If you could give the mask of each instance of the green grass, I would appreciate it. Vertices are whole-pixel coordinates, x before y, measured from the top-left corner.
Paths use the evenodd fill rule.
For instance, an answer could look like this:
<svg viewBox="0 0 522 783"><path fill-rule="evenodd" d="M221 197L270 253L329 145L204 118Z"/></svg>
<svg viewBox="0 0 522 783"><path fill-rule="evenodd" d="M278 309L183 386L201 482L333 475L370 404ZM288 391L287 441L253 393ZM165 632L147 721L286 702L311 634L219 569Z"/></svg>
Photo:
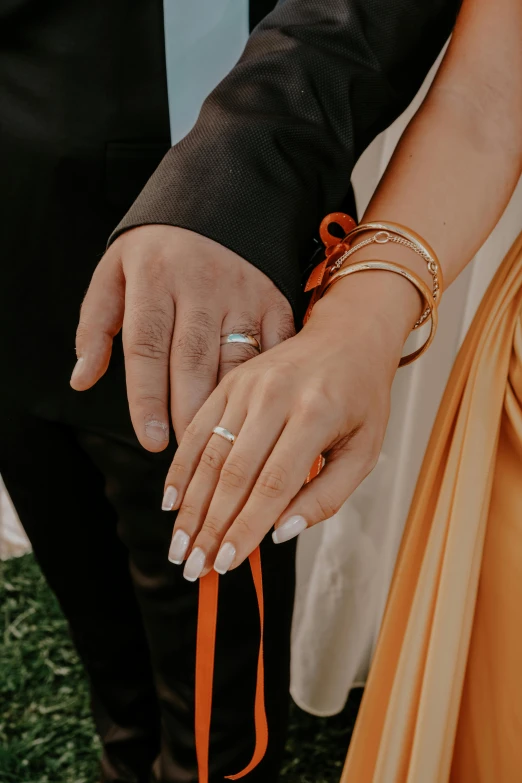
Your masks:
<svg viewBox="0 0 522 783"><path fill-rule="evenodd" d="M100 748L90 716L87 686L85 676L68 636L66 624L56 601L46 585L32 556L27 556L0 563L0 783L96 783ZM282 783L338 783L359 702L359 694L355 693L341 715L327 719L314 718L293 706Z"/></svg>

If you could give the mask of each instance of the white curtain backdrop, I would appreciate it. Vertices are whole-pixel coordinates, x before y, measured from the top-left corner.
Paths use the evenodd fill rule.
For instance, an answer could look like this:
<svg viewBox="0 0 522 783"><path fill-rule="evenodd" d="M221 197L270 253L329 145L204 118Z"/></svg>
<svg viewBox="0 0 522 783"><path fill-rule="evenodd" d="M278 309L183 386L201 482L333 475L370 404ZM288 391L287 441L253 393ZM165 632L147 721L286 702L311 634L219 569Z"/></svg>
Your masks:
<svg viewBox="0 0 522 783"><path fill-rule="evenodd" d="M433 345L420 361L399 371L393 388L391 417L381 457L376 468L335 517L300 536L298 554L298 583L293 633L292 679L291 691L294 699L305 710L318 715L330 715L342 710L351 686L365 680L378 632L406 516L434 416L456 353L481 298L498 265L522 226L522 189L521 185L498 226L473 263L444 296L441 304L439 330ZM360 214L367 203L407 122L419 104L429 82L430 76L415 102L401 118L372 144L356 167L354 181ZM0 557L16 556L29 549L4 488L0 482ZM197 79L200 58L193 62L185 50L167 46L170 86L174 86L181 59L185 83L189 83L192 75ZM238 39L246 34L246 17L240 21L241 30L232 33L233 17L228 14L230 3L221 2L221 15L209 14L210 25L223 23L222 30ZM190 100L184 113L174 106L174 114L180 117L180 126L173 129L173 140L179 139L195 119L197 109ZM179 4L166 1L167 29L172 11ZM204 75L199 101L212 85ZM214 84L219 78L217 63L213 76ZM182 93L174 89L173 93L183 99Z"/></svg>

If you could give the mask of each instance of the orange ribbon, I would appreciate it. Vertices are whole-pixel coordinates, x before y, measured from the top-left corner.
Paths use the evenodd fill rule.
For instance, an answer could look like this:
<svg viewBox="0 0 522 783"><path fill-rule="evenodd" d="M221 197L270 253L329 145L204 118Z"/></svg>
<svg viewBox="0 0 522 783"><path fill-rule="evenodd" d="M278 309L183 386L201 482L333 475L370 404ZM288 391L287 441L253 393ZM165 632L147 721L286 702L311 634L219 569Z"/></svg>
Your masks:
<svg viewBox="0 0 522 783"><path fill-rule="evenodd" d="M319 232L321 239L325 246L325 257L319 264L315 266L308 278L306 285L304 289L305 293L312 292L303 321L304 325L308 320L314 306L319 297L321 285L326 271L335 261L339 257L349 248L349 244L347 244L331 233L329 229L332 224L339 225L347 235L356 226L356 222L349 216L343 213L331 213L325 217L321 223Z"/></svg>
<svg viewBox="0 0 522 783"><path fill-rule="evenodd" d="M219 576L214 570L200 580L196 660L195 706L195 733L199 783L208 783L210 725L211 721L213 680L218 602ZM249 560L258 604L260 620L260 642L258 662L254 714L254 721L256 741L253 756L247 767L240 772L226 777L231 780L238 780L252 771L264 757L268 744L268 730L264 694L264 663L263 644L264 622L264 604L261 559L259 546L250 556ZM315 461L306 480L306 484L318 475L325 461L320 455Z"/></svg>
<svg viewBox="0 0 522 783"><path fill-rule="evenodd" d="M213 677L218 603L219 577L214 570L200 580L196 661L195 710L195 733L199 783L208 783L210 725L211 721ZM264 756L268 745L268 729L264 698L264 658L263 654L264 604L260 550L258 546L250 556L249 560L258 603L260 619L260 639L254 715L256 742L253 756L247 767L240 772L226 777L231 780L238 780L246 775L257 766Z"/></svg>
<svg viewBox="0 0 522 783"><path fill-rule="evenodd" d="M218 573L213 570L200 579L196 658L195 703L195 736L199 783L209 783L209 749L217 619L218 605L219 579ZM232 780L239 780L251 772L262 760L266 752L268 744L268 727L266 714L264 690L264 662L263 645L264 623L264 601L260 547L253 551L249 559L258 605L260 621L260 638L254 711L255 747L251 761L243 770L226 778ZM339 239L329 233L329 225L336 222L347 232L356 225L353 219L341 213L333 213L325 218L321 224L320 235L326 247L327 258L314 268L308 281L305 291L313 289L315 293L321 282L330 257L341 243ZM305 482L306 484L318 475L324 464L324 458L320 454L314 462ZM314 294L303 321L307 320L314 302Z"/></svg>

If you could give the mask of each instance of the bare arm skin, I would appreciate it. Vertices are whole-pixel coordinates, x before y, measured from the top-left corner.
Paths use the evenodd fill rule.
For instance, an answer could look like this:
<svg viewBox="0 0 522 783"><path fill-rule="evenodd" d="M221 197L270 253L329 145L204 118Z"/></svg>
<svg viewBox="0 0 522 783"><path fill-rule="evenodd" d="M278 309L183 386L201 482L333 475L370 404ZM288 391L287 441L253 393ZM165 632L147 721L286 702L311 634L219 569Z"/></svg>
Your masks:
<svg viewBox="0 0 522 783"><path fill-rule="evenodd" d="M426 239L439 255L447 288L470 261L492 231L510 199L522 171L522 4L516 0L465 0L448 50L428 95L403 135L362 221L388 220L409 226ZM379 247L379 257L400 262L411 268L430 282L422 259L392 244ZM358 252L357 260L376 257L375 246ZM404 290L409 286L397 279Z"/></svg>

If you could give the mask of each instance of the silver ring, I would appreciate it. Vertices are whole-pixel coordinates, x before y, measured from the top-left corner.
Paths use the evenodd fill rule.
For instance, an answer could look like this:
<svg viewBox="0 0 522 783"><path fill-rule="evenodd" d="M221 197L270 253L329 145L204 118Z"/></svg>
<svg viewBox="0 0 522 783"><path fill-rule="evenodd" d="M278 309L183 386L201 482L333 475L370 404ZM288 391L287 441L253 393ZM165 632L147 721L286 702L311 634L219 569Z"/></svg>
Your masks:
<svg viewBox="0 0 522 783"><path fill-rule="evenodd" d="M253 346L259 352L261 352L261 345L259 341L253 336L245 333L231 333L224 336L222 340L221 345L232 343L238 343L247 344Z"/></svg>
<svg viewBox="0 0 522 783"><path fill-rule="evenodd" d="M217 435L225 439L232 444L236 441L236 436L226 428L219 426L213 428L212 432Z"/></svg>

